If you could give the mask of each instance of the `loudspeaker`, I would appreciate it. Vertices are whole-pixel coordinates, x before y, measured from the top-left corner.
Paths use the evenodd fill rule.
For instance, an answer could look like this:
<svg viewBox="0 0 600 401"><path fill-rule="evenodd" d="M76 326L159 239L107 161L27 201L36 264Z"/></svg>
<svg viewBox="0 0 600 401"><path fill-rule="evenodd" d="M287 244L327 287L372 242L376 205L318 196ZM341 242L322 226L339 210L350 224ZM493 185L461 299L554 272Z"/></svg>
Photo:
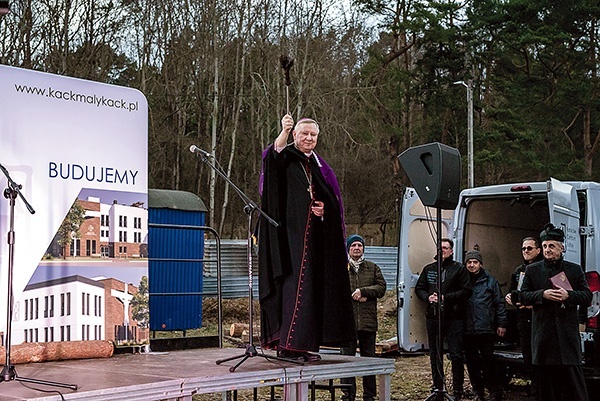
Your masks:
<svg viewBox="0 0 600 401"><path fill-rule="evenodd" d="M461 167L460 153L457 149L435 142L428 144L412 147L401 153L398 158L412 184L424 205L444 209L454 209L458 203L460 191Z"/></svg>

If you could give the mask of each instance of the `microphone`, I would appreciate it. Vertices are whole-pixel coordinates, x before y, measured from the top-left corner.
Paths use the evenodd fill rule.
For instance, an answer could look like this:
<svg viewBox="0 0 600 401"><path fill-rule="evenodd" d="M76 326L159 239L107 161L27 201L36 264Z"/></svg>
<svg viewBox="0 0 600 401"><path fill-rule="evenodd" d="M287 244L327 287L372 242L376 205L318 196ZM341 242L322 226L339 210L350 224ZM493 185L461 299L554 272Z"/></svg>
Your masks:
<svg viewBox="0 0 600 401"><path fill-rule="evenodd" d="M201 149L194 145L191 145L189 149L192 153L198 153L205 157L213 157L213 155Z"/></svg>

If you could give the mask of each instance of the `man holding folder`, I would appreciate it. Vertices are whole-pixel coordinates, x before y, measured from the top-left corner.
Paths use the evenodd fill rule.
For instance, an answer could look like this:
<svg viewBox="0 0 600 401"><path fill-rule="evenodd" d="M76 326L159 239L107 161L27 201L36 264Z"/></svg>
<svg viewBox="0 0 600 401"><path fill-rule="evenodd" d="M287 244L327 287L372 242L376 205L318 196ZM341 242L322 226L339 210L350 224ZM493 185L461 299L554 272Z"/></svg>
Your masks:
<svg viewBox="0 0 600 401"><path fill-rule="evenodd" d="M548 223L540 235L544 259L527 267L521 290L514 292L519 301L524 305L533 305L532 330L532 344L533 364L544 384L538 388L539 399L545 401L589 401L584 378L581 368L582 356L579 329L578 308L587 308L591 301L592 295L581 266L563 260L564 244L564 231Z"/></svg>

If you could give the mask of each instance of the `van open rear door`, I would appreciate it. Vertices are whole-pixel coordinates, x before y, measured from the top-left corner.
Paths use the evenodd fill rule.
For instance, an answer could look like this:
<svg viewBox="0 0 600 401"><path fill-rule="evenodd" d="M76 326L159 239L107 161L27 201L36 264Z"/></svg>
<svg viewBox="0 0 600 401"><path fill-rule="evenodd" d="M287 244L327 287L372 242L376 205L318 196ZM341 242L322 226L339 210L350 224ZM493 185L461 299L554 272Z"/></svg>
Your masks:
<svg viewBox="0 0 600 401"><path fill-rule="evenodd" d="M564 244L565 248L564 259L571 262L581 265L581 256L580 235L579 231L580 225L580 210L576 191L574 187L553 178L548 181L548 199L550 215L550 221L557 227L561 228L565 234L565 240Z"/></svg>
<svg viewBox="0 0 600 401"><path fill-rule="evenodd" d="M422 268L426 265L435 261L434 257L437 252L435 241L436 237L436 221L437 209L423 206L414 188L406 188L402 201L400 213L400 226L398 256L398 286L397 290L398 304L397 328L399 348L405 351L417 351L428 347L425 323L425 304L416 297L414 288ZM447 233L451 231L452 216L453 210L442 210L442 237L448 237Z"/></svg>

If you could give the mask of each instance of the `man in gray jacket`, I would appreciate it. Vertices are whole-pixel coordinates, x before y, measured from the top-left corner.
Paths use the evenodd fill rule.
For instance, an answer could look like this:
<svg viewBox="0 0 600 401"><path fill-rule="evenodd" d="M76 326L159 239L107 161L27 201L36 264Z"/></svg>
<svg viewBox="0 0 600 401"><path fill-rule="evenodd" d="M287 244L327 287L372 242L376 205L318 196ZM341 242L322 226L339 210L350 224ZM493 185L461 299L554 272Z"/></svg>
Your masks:
<svg viewBox="0 0 600 401"><path fill-rule="evenodd" d="M346 242L348 253L348 272L352 294L351 294L357 333L360 356L369 357L376 357L376 334L378 326L377 311L377 299L385 296L386 282L379 267L374 263L364 259L364 239L359 235L355 234L348 237ZM376 376L364 376L363 381L363 401L373 401L376 394ZM346 401L354 401L356 394L356 381L354 377L340 379L340 383L348 385L342 389L343 395L342 399ZM341 348L342 355L356 355L357 344L353 343Z"/></svg>

